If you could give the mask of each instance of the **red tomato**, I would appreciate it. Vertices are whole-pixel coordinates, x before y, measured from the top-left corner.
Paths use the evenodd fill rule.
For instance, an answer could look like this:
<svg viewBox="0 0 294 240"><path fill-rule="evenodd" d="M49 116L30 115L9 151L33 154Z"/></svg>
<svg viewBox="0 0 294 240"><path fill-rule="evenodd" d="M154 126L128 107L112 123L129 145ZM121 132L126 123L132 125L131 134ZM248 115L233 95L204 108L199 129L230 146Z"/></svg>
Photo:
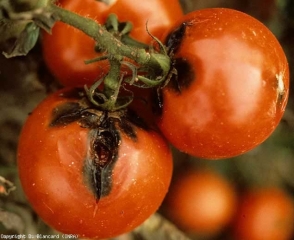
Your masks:
<svg viewBox="0 0 294 240"><path fill-rule="evenodd" d="M267 189L251 190L243 196L239 211L238 212L238 216L234 225L236 239L241 240L288 240L292 239L294 232L294 207L292 199L284 192L282 190L274 188L269 188Z"/></svg>
<svg viewBox="0 0 294 240"><path fill-rule="evenodd" d="M87 101L69 89L65 89L53 94L44 100L32 113L25 124L19 141L18 158L18 168L23 189L34 209L45 222L62 233L77 234L82 237L109 238L130 231L139 225L158 209L167 192L172 174L172 158L170 150L167 144L160 135L151 129L145 129L136 125L139 121L137 117L129 114L127 116L116 113L104 113L91 107Z"/></svg>
<svg viewBox="0 0 294 240"><path fill-rule="evenodd" d="M180 175L171 186L166 199L166 210L169 217L178 227L187 232L205 235L213 235L218 233L232 221L235 212L237 200L237 196L233 186L224 178L211 170L203 170L199 171L191 170Z"/></svg>
<svg viewBox="0 0 294 240"><path fill-rule="evenodd" d="M94 52L95 41L80 31L73 28L63 23L59 22L53 27L51 35L44 33L42 41L44 59L51 72L56 76L60 83L66 86L83 86L86 84L90 85L109 71L109 64L106 60L86 65L83 61L95 58L102 54ZM131 34L132 37L149 45L153 40L146 30L146 23L150 33L162 40L163 38L163 30L170 26L179 18L183 15L180 5L178 0L152 0L140 2L140 7L132 0L118 0L108 6L104 3L92 0L81 1L67 0L59 0L62 7L77 13L83 16L92 18L103 25L109 13L115 13L121 22L126 21L131 21L134 27Z"/></svg>
<svg viewBox="0 0 294 240"><path fill-rule="evenodd" d="M44 59L49 69L55 77L59 80L61 84L68 86L82 86L86 84L91 83L96 80L109 70L108 62L104 61L85 65L84 61L96 58L99 54L94 51L95 45L95 41L79 30L75 29L72 27L61 22L57 22L52 29L52 35L44 32L42 40L43 53ZM92 0L77 1L69 0L58 1L62 7L79 14L94 19L99 22L105 22L105 15L104 13L107 7L104 3Z"/></svg>
<svg viewBox="0 0 294 240"><path fill-rule="evenodd" d="M263 142L274 130L278 124L284 112L288 97L289 81L289 71L286 57L279 43L272 33L259 21L239 11L228 9L204 9L192 12L182 18L172 29L167 39L167 44L178 73L178 79L173 78L162 92L162 107L158 122L159 127L167 139L178 149L197 157L216 159L232 157L246 152Z"/></svg>
<svg viewBox="0 0 294 240"><path fill-rule="evenodd" d="M178 0L156 0L140 1L139 6L133 2L135 0L116 0L111 6L108 11L108 14L112 13L116 13L118 16L120 21L129 21L133 23L134 27L130 35L137 40L145 43L149 44L152 40L146 29L147 28L150 33L155 36L160 40L164 41L164 33L166 30L168 28L183 16L183 12L181 8L180 4Z"/></svg>

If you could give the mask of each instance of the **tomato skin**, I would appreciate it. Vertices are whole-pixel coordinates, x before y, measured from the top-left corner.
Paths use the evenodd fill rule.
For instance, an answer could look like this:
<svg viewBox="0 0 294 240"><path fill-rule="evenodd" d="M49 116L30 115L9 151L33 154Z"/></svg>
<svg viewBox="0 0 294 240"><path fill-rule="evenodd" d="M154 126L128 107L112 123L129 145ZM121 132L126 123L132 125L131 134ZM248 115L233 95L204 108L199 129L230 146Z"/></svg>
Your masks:
<svg viewBox="0 0 294 240"><path fill-rule="evenodd" d="M96 58L100 55L94 51L95 41L79 30L75 29L72 27L61 22L57 22L52 29L52 33L50 34L44 32L42 36L42 47L44 60L49 69L62 85L69 86L82 86L91 83L96 80L108 71L109 67L107 62L103 61L86 65L84 61ZM96 20L98 22L104 22L105 18L104 13L107 8L105 4L98 1L89 0L81 1L63 0L59 2L60 6L66 9L77 13L83 16L89 17Z"/></svg>
<svg viewBox="0 0 294 240"><path fill-rule="evenodd" d="M172 172L172 157L168 146L159 134L151 130L146 130L133 126L137 135L136 142L118 128L121 139L118 152L118 157L113 168L111 177L112 183L110 192L98 200L85 182L85 163L89 149L89 129L81 126L75 121L64 126L50 127L48 125L52 118L52 110L64 103L77 102L77 99L61 97L69 90L61 90L45 99L32 113L25 124L19 141L18 158L18 168L23 189L29 201L34 209L45 222L60 232L72 234L77 234L81 237L107 238L119 235L132 230L154 213L160 205L168 190Z"/></svg>
<svg viewBox="0 0 294 240"><path fill-rule="evenodd" d="M105 60L89 64L84 63L85 60L90 60L102 55L94 51L95 42L89 37L82 32L61 22L57 22L52 30L52 35L44 32L42 40L43 52L44 59L49 69L62 85L72 87L84 86L85 84L90 85L99 79L107 73L109 69L109 63ZM95 19L99 24L104 24L108 15L114 12L118 17L120 21L131 21L134 27L131 34L132 37L147 44L151 44L153 40L146 30L146 23L150 33L162 40L163 40L163 30L172 25L177 19L183 15L181 8L177 0L153 0L140 2L140 8L131 0L118 0L109 6L101 2L93 0L80 1L64 0L59 0L59 4L64 8L77 13L83 16Z"/></svg>
<svg viewBox="0 0 294 240"><path fill-rule="evenodd" d="M190 170L181 174L180 174L172 184L165 200L167 216L181 229L189 233L211 236L217 234L232 221L237 207L237 195L233 185L224 178L212 170Z"/></svg>
<svg viewBox="0 0 294 240"><path fill-rule="evenodd" d="M162 113L158 120L159 129L171 143L180 150L197 157L212 159L218 159L232 157L247 152L264 141L275 129L283 115L288 98L289 80L289 72L287 60L282 48L272 33L261 23L255 19L245 14L235 10L218 8L214 8L191 12L182 18L170 31L166 41L170 41L171 33L180 27L184 28L182 36L173 41L179 43L172 47L175 66L178 71L178 83L171 82L162 91L163 104Z"/></svg>
<svg viewBox="0 0 294 240"><path fill-rule="evenodd" d="M139 6L132 0L116 0L110 7L107 15L111 13L116 13L118 16L120 21L129 21L133 23L134 27L130 35L137 40L149 44L153 40L145 29L147 28L150 33L155 36L162 41L164 40L164 33L166 30L168 28L180 18L184 15L182 9L178 0L158 0L140 1Z"/></svg>
<svg viewBox="0 0 294 240"><path fill-rule="evenodd" d="M264 188L266 189L251 190L246 193L242 198L241 204L238 211L237 218L234 225L234 230L236 239L241 240L261 240L265 239L270 240L290 240L294 233L294 209L293 200L284 192L280 189L276 188Z"/></svg>

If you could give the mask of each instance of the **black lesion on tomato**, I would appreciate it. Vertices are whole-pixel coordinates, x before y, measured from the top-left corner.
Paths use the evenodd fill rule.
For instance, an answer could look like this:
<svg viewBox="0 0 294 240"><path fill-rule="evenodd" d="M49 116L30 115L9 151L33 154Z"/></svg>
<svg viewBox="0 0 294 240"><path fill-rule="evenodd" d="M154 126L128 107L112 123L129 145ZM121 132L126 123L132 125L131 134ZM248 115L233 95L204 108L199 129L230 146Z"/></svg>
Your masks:
<svg viewBox="0 0 294 240"><path fill-rule="evenodd" d="M134 141L138 140L137 139L136 129L137 127L143 129L147 131L151 129L150 128L146 122L141 117L140 118L136 112L130 109L127 109L129 110L125 112L125 116L124 120L119 122L119 125L120 127L124 132L127 135Z"/></svg>
<svg viewBox="0 0 294 240"><path fill-rule="evenodd" d="M163 88L167 88L179 94L180 94L191 86L192 82L195 81L196 77L196 73L191 66L187 60L183 58L178 58L173 60L173 65L176 70L176 74L173 74L169 80L167 85ZM155 115L159 116L163 115L162 114L164 103L163 91L162 88L156 88L158 89L153 89L152 94L152 109L155 114Z"/></svg>
<svg viewBox="0 0 294 240"><path fill-rule="evenodd" d="M102 117L98 126L90 131L89 136L90 147L86 159L84 167L84 173L85 179L94 194L97 201L102 197L109 195L112 189L112 177L113 169L118 158L118 153L121 140L121 133L125 134L134 141L137 141L137 134L136 129L139 127L148 127L140 118L136 116L135 112L129 111L124 111L121 116L120 114L116 117L111 116L106 111Z"/></svg>
<svg viewBox="0 0 294 240"><path fill-rule="evenodd" d="M97 109L82 95L78 92L68 92L71 94L68 99L66 93L61 96L69 100L55 107L55 108L52 112L51 120L49 124L49 128L60 127L64 127L69 124L76 122L83 128L88 128L88 148L83 167L83 174L85 183L94 195L97 202L100 198L110 194L112 187L112 179L113 169L118 158L118 153L121 140L121 134L123 133L133 141L137 141L137 129L140 128L145 130L149 129L147 125L134 111L128 110L123 110L115 112L110 112Z"/></svg>
<svg viewBox="0 0 294 240"><path fill-rule="evenodd" d="M65 126L73 122L80 120L80 119L82 115L83 107L77 102L69 102L60 105L55 108L54 109L52 113L51 121L49 125L51 127Z"/></svg>
<svg viewBox="0 0 294 240"><path fill-rule="evenodd" d="M183 23L169 34L166 39L166 43L165 44L167 48L168 55L173 55L178 49L179 48L184 37L186 32L187 23L183 22L185 23Z"/></svg>
<svg viewBox="0 0 294 240"><path fill-rule="evenodd" d="M152 108L154 113L158 116L162 115L163 107L164 105L163 88L173 89L171 90L178 92L179 94L190 86L192 82L195 78L195 73L191 65L186 59L182 58L176 57L177 53L181 46L183 40L187 34L187 29L192 23L188 22L184 22L176 28L167 36L165 44L167 48L167 52L171 60L171 69L167 80L164 85L152 91Z"/></svg>
<svg viewBox="0 0 294 240"><path fill-rule="evenodd" d="M168 87L180 93L186 89L188 89L192 83L196 78L196 74L189 62L184 58L176 58L178 59L174 59L174 67L177 71L177 73L172 76L169 82L167 87Z"/></svg>
<svg viewBox="0 0 294 240"><path fill-rule="evenodd" d="M112 182L112 173L115 163L118 158L118 152L120 141L120 136L115 126L115 122L112 118L107 118L99 128L93 129L89 132L89 139L90 145L89 149L84 166L84 173L85 179L93 193L97 201L102 197L107 195L111 192Z"/></svg>

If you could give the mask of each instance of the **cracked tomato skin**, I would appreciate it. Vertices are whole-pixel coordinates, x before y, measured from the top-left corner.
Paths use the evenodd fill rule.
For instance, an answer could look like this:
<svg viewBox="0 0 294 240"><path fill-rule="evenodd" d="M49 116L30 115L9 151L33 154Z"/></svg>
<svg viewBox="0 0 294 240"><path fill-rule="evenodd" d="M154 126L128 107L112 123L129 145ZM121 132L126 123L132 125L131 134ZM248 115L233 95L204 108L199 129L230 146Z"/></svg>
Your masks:
<svg viewBox="0 0 294 240"><path fill-rule="evenodd" d="M84 61L93 59L102 55L94 51L95 41L81 31L61 22L57 22L52 29L52 35L44 32L42 40L43 55L47 66L52 73L62 85L72 87L83 86L86 84L90 85L109 72L109 64L107 60L97 62L85 65ZM99 24L104 24L108 15L112 13L116 14L120 22L128 21L132 22L133 26L131 34L133 38L146 44L150 44L154 41L149 34L151 34L163 41L163 36L164 30L174 24L176 20L183 16L182 10L178 0L157 0L141 1L139 9L134 0L117 0L113 3L107 6L105 3L93 0L76 1L68 0L58 0L59 5L66 9L77 13L81 15L96 20ZM130 73L129 69L122 69ZM150 33L147 32L146 27Z"/></svg>
<svg viewBox="0 0 294 240"><path fill-rule="evenodd" d="M130 231L139 225L157 210L166 194L170 183L172 172L172 157L168 145L159 134L151 130L147 130L131 125L137 135L135 140L115 125L120 139L117 158L114 164L111 174L105 181L111 180L111 187L109 191L98 199L85 179L91 179L92 175L88 176L85 167L86 155L90 151L89 128L83 127L76 121L60 126L52 126L52 109L58 112L62 104L79 102L75 97L67 98L62 94L67 94L68 88L55 93L44 100L30 115L24 126L19 140L18 157L18 169L23 189L33 208L46 223L60 232L71 234L77 234L81 237L95 238L100 239L113 237Z"/></svg>
<svg viewBox="0 0 294 240"><path fill-rule="evenodd" d="M214 8L200 10L192 12L183 17L169 32L166 42L178 73L178 80L172 78L168 85L162 90L162 106L158 120L158 126L167 139L180 150L197 157L212 159L218 159L236 156L249 151L264 141L275 129L283 115L288 98L289 82L289 72L287 60L281 46L273 34L262 23L250 16L241 12L229 9Z"/></svg>

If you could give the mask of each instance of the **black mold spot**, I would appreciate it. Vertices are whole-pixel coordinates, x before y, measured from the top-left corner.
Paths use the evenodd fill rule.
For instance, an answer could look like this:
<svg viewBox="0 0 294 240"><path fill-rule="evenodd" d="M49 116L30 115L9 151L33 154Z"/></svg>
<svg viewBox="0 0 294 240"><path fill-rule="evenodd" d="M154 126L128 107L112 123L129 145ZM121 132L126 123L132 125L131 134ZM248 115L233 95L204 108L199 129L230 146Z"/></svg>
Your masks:
<svg viewBox="0 0 294 240"><path fill-rule="evenodd" d="M145 119L143 119L136 114L137 113L131 110L128 110L127 115L127 119L133 123L135 125L145 130L149 130L150 129L148 125L144 120Z"/></svg>
<svg viewBox="0 0 294 240"><path fill-rule="evenodd" d="M177 75L176 73L171 79L168 85L168 87L170 87L174 90L180 92L188 88L190 88L189 87L194 80L195 82L195 77L196 73L195 72L187 60L183 58L178 58L174 60L174 66L177 71Z"/></svg>
<svg viewBox="0 0 294 240"><path fill-rule="evenodd" d="M187 60L183 58L178 58L173 60L173 66L177 71L177 73L173 75L169 81L167 86L165 86L165 88L169 88L178 93L181 94L181 92L188 88L189 88L193 81L195 81L196 75L195 71L193 69ZM154 89L152 92L152 109L154 113L158 116L162 115L164 100L162 93L162 88L157 88L159 89Z"/></svg>
<svg viewBox="0 0 294 240"><path fill-rule="evenodd" d="M120 121L119 125L122 130L123 130L126 135L127 135L135 141L137 140L137 135L135 130L131 123L126 121Z"/></svg>
<svg viewBox="0 0 294 240"><path fill-rule="evenodd" d="M79 91L73 91L60 95L63 97L67 98L68 94L73 100L72 102L69 101L58 106L52 111L52 118L49 127L54 128L52 127L66 126L66 125L77 121L81 127L89 129L88 138L88 152L85 158L83 169L84 181L93 193L97 202L102 197L107 195L111 192L112 184L112 171L118 158L118 152L121 139L120 132L122 131L130 137L134 141L138 140L136 131L137 127L147 130L148 128L147 124L133 111L129 110L114 112L103 111L96 109L89 102L85 97L81 95Z"/></svg>
<svg viewBox="0 0 294 240"><path fill-rule="evenodd" d="M120 141L120 137L118 132L115 128L114 122L110 118L103 124L107 125L99 129L95 129L91 130L89 135L90 147L85 163L84 168L84 174L86 182L89 184L90 188L95 196L97 201L102 197L107 195L110 193L112 184L112 171L116 161L118 157L118 148Z"/></svg>
<svg viewBox="0 0 294 240"><path fill-rule="evenodd" d="M51 127L64 126L69 124L80 119L81 117L81 113L83 109L78 102L69 102L60 105L55 108L52 113L52 118L49 126Z"/></svg>
<svg viewBox="0 0 294 240"><path fill-rule="evenodd" d="M166 42L166 45L168 50L168 54L170 55L175 52L176 52L179 47L181 44L181 43L186 31L187 23L183 22L181 25L168 35Z"/></svg>

